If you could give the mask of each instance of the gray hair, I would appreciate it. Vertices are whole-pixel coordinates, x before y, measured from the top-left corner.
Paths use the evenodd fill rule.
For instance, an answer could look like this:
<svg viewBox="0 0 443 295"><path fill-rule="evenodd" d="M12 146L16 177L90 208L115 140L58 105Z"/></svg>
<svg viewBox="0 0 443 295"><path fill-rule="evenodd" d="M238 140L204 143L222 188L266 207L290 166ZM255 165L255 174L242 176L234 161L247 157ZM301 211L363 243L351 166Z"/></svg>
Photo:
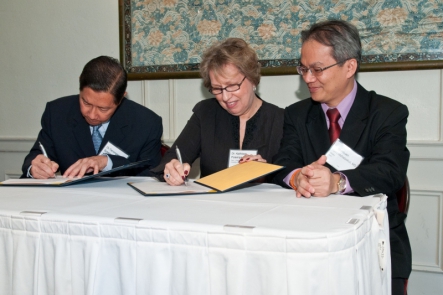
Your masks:
<svg viewBox="0 0 443 295"><path fill-rule="evenodd" d="M356 73L358 72L361 62L361 54L362 50L360 37L357 28L353 25L345 21L339 20L328 20L312 25L310 29L301 32L301 36L302 44L307 41L312 39L324 45L332 48L332 56L336 62L339 62L354 58L358 63Z"/></svg>

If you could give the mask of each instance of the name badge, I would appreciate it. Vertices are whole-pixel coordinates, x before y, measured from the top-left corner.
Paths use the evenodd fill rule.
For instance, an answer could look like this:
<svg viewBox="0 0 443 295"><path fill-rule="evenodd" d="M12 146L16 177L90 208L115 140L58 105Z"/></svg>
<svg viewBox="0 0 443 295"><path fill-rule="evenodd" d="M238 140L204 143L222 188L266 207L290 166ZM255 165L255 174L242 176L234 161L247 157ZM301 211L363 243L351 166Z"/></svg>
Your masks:
<svg viewBox="0 0 443 295"><path fill-rule="evenodd" d="M230 149L230 151L228 163L228 167L231 167L235 165L239 164L239 161L243 156L248 155L257 155L258 150L238 150Z"/></svg>
<svg viewBox="0 0 443 295"><path fill-rule="evenodd" d="M345 144L338 138L330 148L326 154L327 159L327 163L339 171L354 169L359 166L359 165L364 158L358 154Z"/></svg>
<svg viewBox="0 0 443 295"><path fill-rule="evenodd" d="M115 145L108 141L99 154L100 155L114 155L123 157L127 159L130 156L119 148L115 146Z"/></svg>

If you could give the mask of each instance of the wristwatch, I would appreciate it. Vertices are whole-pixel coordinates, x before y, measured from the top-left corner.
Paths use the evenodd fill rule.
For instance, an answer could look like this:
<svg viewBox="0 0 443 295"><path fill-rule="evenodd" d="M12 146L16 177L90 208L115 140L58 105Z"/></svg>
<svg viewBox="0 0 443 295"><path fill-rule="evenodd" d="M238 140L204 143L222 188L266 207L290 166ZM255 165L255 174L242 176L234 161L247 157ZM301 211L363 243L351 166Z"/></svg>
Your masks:
<svg viewBox="0 0 443 295"><path fill-rule="evenodd" d="M346 189L346 179L344 175L345 174L340 173L336 173L340 175L340 178L338 182L337 183L337 187L338 189L336 193L339 194L343 194Z"/></svg>

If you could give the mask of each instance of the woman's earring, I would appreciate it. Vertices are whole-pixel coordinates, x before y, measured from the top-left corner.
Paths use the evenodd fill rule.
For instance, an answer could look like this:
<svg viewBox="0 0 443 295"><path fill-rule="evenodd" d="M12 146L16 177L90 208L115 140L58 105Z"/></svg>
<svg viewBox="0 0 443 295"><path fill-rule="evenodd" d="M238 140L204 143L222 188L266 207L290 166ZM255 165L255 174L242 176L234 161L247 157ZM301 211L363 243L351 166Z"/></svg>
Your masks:
<svg viewBox="0 0 443 295"><path fill-rule="evenodd" d="M253 90L255 93L256 89L256 86L253 86Z"/></svg>

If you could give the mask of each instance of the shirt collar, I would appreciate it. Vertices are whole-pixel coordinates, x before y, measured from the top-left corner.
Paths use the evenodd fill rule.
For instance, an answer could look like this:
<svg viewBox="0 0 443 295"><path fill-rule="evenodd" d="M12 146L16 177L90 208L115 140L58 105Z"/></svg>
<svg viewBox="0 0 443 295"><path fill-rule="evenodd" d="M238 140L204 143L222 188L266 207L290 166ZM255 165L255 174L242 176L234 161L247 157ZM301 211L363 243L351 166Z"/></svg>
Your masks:
<svg viewBox="0 0 443 295"><path fill-rule="evenodd" d="M340 121L345 122L346 118L355 99L357 91L357 84L355 80L354 81L354 85L352 91L340 102L336 108L339 110L341 116ZM327 117L326 113L329 108L325 103L322 103L321 106L326 117L327 119Z"/></svg>
<svg viewBox="0 0 443 295"><path fill-rule="evenodd" d="M109 120L106 122L102 123L100 128L98 130L103 137L106 132L110 122L110 120ZM89 125L90 129L91 135L93 131L93 126Z"/></svg>

